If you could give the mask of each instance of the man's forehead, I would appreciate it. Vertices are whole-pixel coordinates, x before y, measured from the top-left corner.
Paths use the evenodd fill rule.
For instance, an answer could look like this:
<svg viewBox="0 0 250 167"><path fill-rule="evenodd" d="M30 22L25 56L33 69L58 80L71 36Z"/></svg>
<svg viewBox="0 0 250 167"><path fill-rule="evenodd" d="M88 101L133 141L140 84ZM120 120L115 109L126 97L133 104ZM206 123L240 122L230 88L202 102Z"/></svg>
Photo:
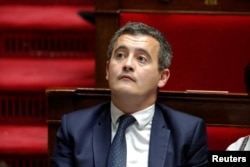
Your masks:
<svg viewBox="0 0 250 167"><path fill-rule="evenodd" d="M146 45L151 44L149 45L154 45L154 47L159 46L159 42L154 38L148 35L139 34L135 35L128 34L124 34L120 36L117 40L115 44L117 48L120 44L129 44L133 45L138 44L138 45L143 44L141 45Z"/></svg>

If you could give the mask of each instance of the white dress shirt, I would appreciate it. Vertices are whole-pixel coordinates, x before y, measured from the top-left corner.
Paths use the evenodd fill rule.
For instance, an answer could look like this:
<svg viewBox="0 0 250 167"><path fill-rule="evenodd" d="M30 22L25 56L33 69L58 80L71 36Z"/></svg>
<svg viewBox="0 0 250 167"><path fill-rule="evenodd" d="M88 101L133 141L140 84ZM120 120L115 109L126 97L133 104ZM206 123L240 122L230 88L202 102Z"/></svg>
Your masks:
<svg viewBox="0 0 250 167"><path fill-rule="evenodd" d="M147 167L148 165L148 157L149 149L150 135L152 123L153 116L155 111L155 105L153 105L143 110L136 112L132 114L136 120L136 122L127 128L126 132L127 154L127 167ZM118 128L119 122L118 120L120 116L124 114L121 110L119 110L112 102L111 105L111 115L112 123L111 127L112 133L112 141L114 137Z"/></svg>
<svg viewBox="0 0 250 167"><path fill-rule="evenodd" d="M226 150L229 151L250 151L250 135L242 137L241 137L236 141L228 146Z"/></svg>

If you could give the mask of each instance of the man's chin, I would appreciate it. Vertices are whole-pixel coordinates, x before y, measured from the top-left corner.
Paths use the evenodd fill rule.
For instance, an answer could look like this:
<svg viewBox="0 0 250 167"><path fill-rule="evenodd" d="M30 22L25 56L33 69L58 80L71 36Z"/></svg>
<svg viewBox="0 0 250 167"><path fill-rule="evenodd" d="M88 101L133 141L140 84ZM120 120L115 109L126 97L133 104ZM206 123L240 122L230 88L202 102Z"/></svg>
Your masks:
<svg viewBox="0 0 250 167"><path fill-rule="evenodd" d="M133 95L133 96L135 95L134 88L130 85L120 85L118 86L118 85L112 88L111 89L112 93L114 93L121 96L129 96Z"/></svg>

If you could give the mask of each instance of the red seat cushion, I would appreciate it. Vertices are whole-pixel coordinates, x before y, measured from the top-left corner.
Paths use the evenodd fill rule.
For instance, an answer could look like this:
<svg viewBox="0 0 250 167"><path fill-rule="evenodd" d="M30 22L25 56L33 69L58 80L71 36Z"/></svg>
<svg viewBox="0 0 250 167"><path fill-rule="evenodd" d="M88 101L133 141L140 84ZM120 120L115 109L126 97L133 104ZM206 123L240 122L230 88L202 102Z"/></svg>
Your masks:
<svg viewBox="0 0 250 167"><path fill-rule="evenodd" d="M226 149L230 144L234 142L239 138L250 134L250 128L236 127L215 126L207 126L208 140L209 149L215 151L221 151L226 150Z"/></svg>
<svg viewBox="0 0 250 167"><path fill-rule="evenodd" d="M28 6L22 5L6 5L0 7L0 25L1 25L0 29L14 29L23 30L21 29L30 30L68 30L77 29L83 31L94 31L94 26L86 20L81 17L78 13L80 11L94 12L94 5L84 6L52 6L54 5L47 6L41 5L43 6L38 6L32 5Z"/></svg>
<svg viewBox="0 0 250 167"><path fill-rule="evenodd" d="M24 91L43 91L49 87L93 87L95 80L95 73L94 50L92 38L94 34L94 25L81 17L78 13L80 11L94 12L94 5L76 6L53 6L19 5L6 5L4 6L0 6L0 31L3 31L2 41L2 45L0 47L1 53L4 58L0 59L0 90L11 91L21 90ZM72 41L79 43L78 39L87 43L86 46L82 46L85 50L75 50L71 48ZM49 59L55 51L57 55L67 53L66 58ZM51 45L43 46L38 47L40 43L46 44L46 39L50 39ZM58 40L60 43L61 50L53 46ZM72 55L77 54L81 56L82 58L71 57ZM41 53L41 57L47 57L47 59L39 58L39 53ZM65 33L65 37L60 41L60 36L63 37ZM66 42L67 46L68 47L64 48L63 47ZM83 38L76 38L77 35ZM12 46L14 42L16 46ZM72 35L72 32L77 33Z"/></svg>
<svg viewBox="0 0 250 167"><path fill-rule="evenodd" d="M9 126L5 125L1 125L0 128L0 154L47 154L48 150L47 142L48 134L47 130L47 126L13 126L9 125Z"/></svg>
<svg viewBox="0 0 250 167"><path fill-rule="evenodd" d="M5 58L0 60L0 90L11 91L27 90L28 91L43 91L49 87L93 87L95 82L95 62L94 58L77 58L71 59L67 58L45 59L40 58L30 59L26 58L20 59L9 59Z"/></svg>

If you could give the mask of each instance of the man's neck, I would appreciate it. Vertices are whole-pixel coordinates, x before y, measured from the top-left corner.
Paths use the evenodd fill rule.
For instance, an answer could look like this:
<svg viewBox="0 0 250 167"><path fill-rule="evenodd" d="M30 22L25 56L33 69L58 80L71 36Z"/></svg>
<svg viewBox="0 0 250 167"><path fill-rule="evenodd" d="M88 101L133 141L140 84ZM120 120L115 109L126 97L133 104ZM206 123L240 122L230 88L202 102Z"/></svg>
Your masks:
<svg viewBox="0 0 250 167"><path fill-rule="evenodd" d="M154 98L148 99L150 98L145 99L141 99L137 97L138 98L119 98L111 96L111 99L114 105L118 108L123 112L126 114L131 114L138 111L142 110L154 104L156 100L156 98Z"/></svg>

